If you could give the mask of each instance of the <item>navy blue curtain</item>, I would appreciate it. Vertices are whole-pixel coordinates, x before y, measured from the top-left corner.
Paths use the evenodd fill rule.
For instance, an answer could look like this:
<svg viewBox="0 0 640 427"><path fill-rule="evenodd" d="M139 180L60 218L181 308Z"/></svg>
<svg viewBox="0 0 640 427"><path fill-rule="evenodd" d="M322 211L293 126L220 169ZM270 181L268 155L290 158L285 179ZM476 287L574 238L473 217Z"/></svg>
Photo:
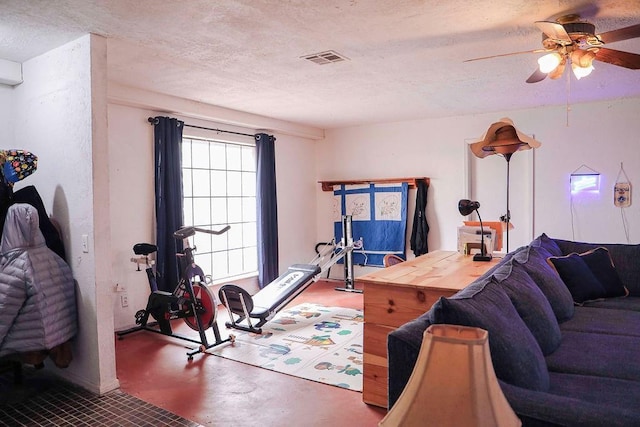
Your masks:
<svg viewBox="0 0 640 427"><path fill-rule="evenodd" d="M183 242L174 238L173 233L183 225L183 203L181 157L182 136L184 123L174 118L164 117L156 117L150 120L154 126L155 156L156 242L158 249L156 256L157 282L159 290L172 292L178 283L179 269L176 254L183 249Z"/></svg>
<svg viewBox="0 0 640 427"><path fill-rule="evenodd" d="M256 192L257 214L257 235L258 257L259 284L261 288L267 285L279 276L278 265L278 237L277 214L276 181L275 152L275 137L264 133L255 134L257 165L257 185Z"/></svg>

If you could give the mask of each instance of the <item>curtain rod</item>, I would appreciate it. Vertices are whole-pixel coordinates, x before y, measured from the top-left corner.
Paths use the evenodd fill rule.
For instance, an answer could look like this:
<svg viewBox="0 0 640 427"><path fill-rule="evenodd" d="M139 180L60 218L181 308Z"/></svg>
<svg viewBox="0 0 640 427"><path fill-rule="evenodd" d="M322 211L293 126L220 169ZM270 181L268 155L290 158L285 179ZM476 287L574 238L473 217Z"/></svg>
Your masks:
<svg viewBox="0 0 640 427"><path fill-rule="evenodd" d="M255 138L255 134L250 134L238 132L224 130L199 126L187 124L184 124L185 127L188 127L200 129L213 131L244 136ZM148 122L152 124L157 124L157 119L153 117L149 117Z"/></svg>

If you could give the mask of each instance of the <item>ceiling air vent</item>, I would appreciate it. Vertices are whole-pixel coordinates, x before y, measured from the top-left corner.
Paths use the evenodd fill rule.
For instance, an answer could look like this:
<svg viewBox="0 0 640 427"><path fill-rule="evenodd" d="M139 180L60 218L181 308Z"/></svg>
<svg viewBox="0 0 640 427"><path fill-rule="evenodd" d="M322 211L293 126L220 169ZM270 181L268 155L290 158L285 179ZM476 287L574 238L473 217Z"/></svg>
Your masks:
<svg viewBox="0 0 640 427"><path fill-rule="evenodd" d="M308 60L315 63L319 65L323 65L325 64L338 62L349 59L348 58L334 51L330 50L319 53L308 55L303 56L300 58Z"/></svg>

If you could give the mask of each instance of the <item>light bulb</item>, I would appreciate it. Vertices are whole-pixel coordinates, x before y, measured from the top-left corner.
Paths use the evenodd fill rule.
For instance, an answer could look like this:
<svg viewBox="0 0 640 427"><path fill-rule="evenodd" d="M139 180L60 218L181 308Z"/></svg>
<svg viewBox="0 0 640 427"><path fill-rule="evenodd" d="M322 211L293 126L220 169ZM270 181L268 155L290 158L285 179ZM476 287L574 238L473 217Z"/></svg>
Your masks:
<svg viewBox="0 0 640 427"><path fill-rule="evenodd" d="M575 76L578 80L582 78L583 77L587 76L592 72L594 68L592 64L586 67L582 67L575 63L572 63L572 69Z"/></svg>
<svg viewBox="0 0 640 427"><path fill-rule="evenodd" d="M557 52L553 52L545 55L538 59L539 67L540 71L544 73L548 73L552 71L557 68L561 61L562 57Z"/></svg>
<svg viewBox="0 0 640 427"><path fill-rule="evenodd" d="M572 52L571 56L572 68L574 74L578 80L590 74L594 68L592 64L593 61L596 56L596 52L589 50L583 50L579 49Z"/></svg>

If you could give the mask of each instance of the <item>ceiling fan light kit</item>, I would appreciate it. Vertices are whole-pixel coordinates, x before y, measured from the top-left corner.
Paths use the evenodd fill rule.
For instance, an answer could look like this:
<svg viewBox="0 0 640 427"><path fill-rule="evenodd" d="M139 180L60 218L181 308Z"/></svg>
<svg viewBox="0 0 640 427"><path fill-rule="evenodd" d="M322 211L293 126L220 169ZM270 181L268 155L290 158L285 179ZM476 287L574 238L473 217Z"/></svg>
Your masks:
<svg viewBox="0 0 640 427"><path fill-rule="evenodd" d="M566 66L567 60L570 60L572 70L578 80L590 74L594 68L592 63L596 56L597 47L586 50L575 48L569 54L567 47L562 47L560 52L552 52L543 56L538 59L539 68L540 72L549 75L550 78L555 79L560 78L564 72Z"/></svg>
<svg viewBox="0 0 640 427"><path fill-rule="evenodd" d="M640 24L634 25L598 34L593 23L582 21L578 14L571 14L560 17L555 21L538 21L534 23L542 32L542 49L470 59L464 62L527 53L546 53L538 61L539 66L525 82L534 83L542 81L548 76L553 79L559 79L563 74L567 64L571 63L571 68L577 79L587 76L594 70L593 64L594 60L633 70L640 70L640 54L605 48L605 44L636 38L640 37Z"/></svg>
<svg viewBox="0 0 640 427"><path fill-rule="evenodd" d="M526 82L533 83L543 80L546 74L553 79L561 78L568 60L571 64L572 71L578 80L590 74L594 68L592 62L596 60L631 69L640 69L640 55L604 48L605 40L609 42L618 41L640 37L640 25L636 25L598 35L595 32L595 26L588 22L580 20L580 15L572 14L561 17L556 22L540 21L535 23L543 33L542 45L546 51L553 51L538 59L540 73L534 72L535 78L529 78Z"/></svg>

